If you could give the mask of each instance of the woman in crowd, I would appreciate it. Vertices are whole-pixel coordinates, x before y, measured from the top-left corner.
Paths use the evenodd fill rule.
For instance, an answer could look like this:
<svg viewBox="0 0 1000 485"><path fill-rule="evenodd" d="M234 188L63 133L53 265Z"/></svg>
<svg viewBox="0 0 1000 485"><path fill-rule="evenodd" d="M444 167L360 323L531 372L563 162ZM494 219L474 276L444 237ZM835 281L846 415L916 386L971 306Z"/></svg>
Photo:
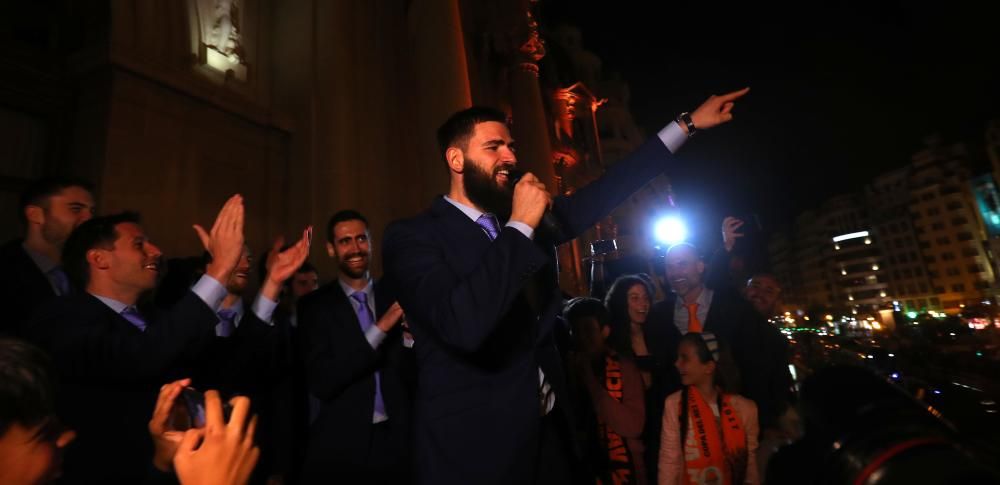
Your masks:
<svg viewBox="0 0 1000 485"><path fill-rule="evenodd" d="M637 275L625 275L615 279L604 302L611 316L611 333L609 337L613 346L625 350L634 360L641 372L644 388L649 391L653 383L654 364L646 343L644 328L652 303L653 287L648 281Z"/></svg>
<svg viewBox="0 0 1000 485"><path fill-rule="evenodd" d="M595 418L596 436L591 442L597 450L591 464L598 484L631 483L642 485L648 483L643 453L644 447L641 439L645 418L644 389L640 372L630 357L630 348L617 348L608 338L611 333L609 314L600 301L592 298L577 298L567 306L566 317L573 331L574 351L571 356L572 376L577 389L582 389Z"/></svg>

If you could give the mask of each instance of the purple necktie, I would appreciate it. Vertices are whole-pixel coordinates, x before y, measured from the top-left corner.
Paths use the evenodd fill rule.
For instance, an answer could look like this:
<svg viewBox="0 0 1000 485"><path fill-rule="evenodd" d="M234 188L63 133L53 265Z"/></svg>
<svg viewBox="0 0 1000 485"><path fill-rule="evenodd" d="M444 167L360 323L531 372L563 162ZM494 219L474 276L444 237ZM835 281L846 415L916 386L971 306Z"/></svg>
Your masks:
<svg viewBox="0 0 1000 485"><path fill-rule="evenodd" d="M57 290L57 295L60 296L69 294L70 290L70 285L68 277L61 267L52 268L48 273L50 280L54 283Z"/></svg>
<svg viewBox="0 0 1000 485"><path fill-rule="evenodd" d="M489 213L483 213L475 222L486 231L491 240L495 240L498 236L500 231L499 225L494 215Z"/></svg>
<svg viewBox="0 0 1000 485"><path fill-rule="evenodd" d="M222 337L230 337L234 331L235 327L235 321L237 313L234 309L221 309L217 312L220 322L217 327L217 336Z"/></svg>
<svg viewBox="0 0 1000 485"><path fill-rule="evenodd" d="M146 321L134 306L128 306L121 312L121 316L127 320L141 331L145 330L147 325Z"/></svg>
<svg viewBox="0 0 1000 485"><path fill-rule="evenodd" d="M363 292L359 291L352 294L351 297L360 304L356 313L363 332L365 333L371 328L374 323L374 318L367 302L367 294ZM376 388L375 392L374 411L386 416L385 407L380 384L380 372L375 371L375 382Z"/></svg>

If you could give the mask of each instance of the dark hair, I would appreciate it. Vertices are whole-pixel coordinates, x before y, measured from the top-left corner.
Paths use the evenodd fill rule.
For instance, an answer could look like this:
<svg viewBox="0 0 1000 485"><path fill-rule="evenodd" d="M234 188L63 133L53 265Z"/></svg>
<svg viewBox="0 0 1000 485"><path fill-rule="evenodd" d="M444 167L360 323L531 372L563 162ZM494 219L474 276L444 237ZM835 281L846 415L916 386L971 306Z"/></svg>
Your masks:
<svg viewBox="0 0 1000 485"><path fill-rule="evenodd" d="M577 322L584 318L594 318L598 323L602 327L610 325L610 316L601 301L595 298L587 297L577 297L570 300L565 304L563 312L563 317L571 327Z"/></svg>
<svg viewBox="0 0 1000 485"><path fill-rule="evenodd" d="M16 339L0 338L0 436L4 435L11 426L19 424L27 428L32 428L55 416L55 381L50 360L42 350L30 344Z"/></svg>
<svg viewBox="0 0 1000 485"><path fill-rule="evenodd" d="M79 187L93 194L93 185L84 180L70 177L54 176L39 179L31 183L20 196L19 203L19 217L22 222L26 222L25 209L32 205L47 208L50 198L58 194L65 189L73 187Z"/></svg>
<svg viewBox="0 0 1000 485"><path fill-rule="evenodd" d="M296 269L295 274L302 274L312 272L319 274L318 269L312 264L308 261L304 261L301 266Z"/></svg>
<svg viewBox="0 0 1000 485"><path fill-rule="evenodd" d="M93 218L79 225L70 235L65 244L62 255L63 268L76 288L83 290L90 278L89 265L86 254L89 250L100 247L107 248L113 245L118 236L116 226L123 223L140 223L140 216L134 212L123 212L115 214Z"/></svg>
<svg viewBox="0 0 1000 485"><path fill-rule="evenodd" d="M651 300L655 294L653 287L647 280L637 275L624 275L617 278L611 286L605 299L605 303L611 318L611 332L609 338L609 343L617 352L631 356L635 354L632 349L631 322L628 313L628 290L637 285L642 286Z"/></svg>
<svg viewBox="0 0 1000 485"><path fill-rule="evenodd" d="M495 108L478 106L474 106L453 114L438 128L437 139L440 152L443 158L448 148L458 145L463 151L467 149L468 138L473 134L476 125L485 122L492 122L507 123L507 117L505 113Z"/></svg>
<svg viewBox="0 0 1000 485"><path fill-rule="evenodd" d="M688 343L694 346L699 362L704 364L713 361L717 364L713 377L713 384L718 387L724 392L732 394L739 392L739 373L728 347L723 341L717 339L719 360L714 359L712 353L700 332L688 332L681 337L678 344L678 350L682 344Z"/></svg>
<svg viewBox="0 0 1000 485"><path fill-rule="evenodd" d="M336 212L330 219L327 224L327 241L334 244L334 235L333 235L336 224L347 221L358 220L364 223L367 228L368 224L368 220L358 211L351 209L347 209Z"/></svg>

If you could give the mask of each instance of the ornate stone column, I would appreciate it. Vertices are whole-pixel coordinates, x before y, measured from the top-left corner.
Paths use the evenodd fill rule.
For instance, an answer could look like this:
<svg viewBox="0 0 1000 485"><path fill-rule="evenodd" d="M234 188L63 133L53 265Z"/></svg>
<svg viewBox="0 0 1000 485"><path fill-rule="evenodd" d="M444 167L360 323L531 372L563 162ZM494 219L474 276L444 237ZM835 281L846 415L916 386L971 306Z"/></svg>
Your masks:
<svg viewBox="0 0 1000 485"><path fill-rule="evenodd" d="M538 32L538 25L530 11L527 12L528 32L527 38L521 43L515 56L515 64L510 75L511 88L512 134L518 145L518 159L521 169L534 173L553 193L558 189L552 162L551 146L547 119L538 79L539 70L538 63L545 55L545 45Z"/></svg>
<svg viewBox="0 0 1000 485"><path fill-rule="evenodd" d="M416 138L420 150L419 154L421 163L429 164L421 172L423 192L430 194L447 193L448 179L444 174L444 164L435 141L437 128L452 113L471 106L472 102L465 42L458 0L414 0L408 10L408 28L412 55L412 71L415 75L413 92Z"/></svg>

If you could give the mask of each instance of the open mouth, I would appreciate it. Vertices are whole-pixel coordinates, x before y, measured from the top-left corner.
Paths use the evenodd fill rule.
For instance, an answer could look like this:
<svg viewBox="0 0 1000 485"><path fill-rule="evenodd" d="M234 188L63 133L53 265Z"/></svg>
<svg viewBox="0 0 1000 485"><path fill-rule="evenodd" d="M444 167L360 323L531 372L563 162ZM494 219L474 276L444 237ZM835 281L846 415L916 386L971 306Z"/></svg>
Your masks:
<svg viewBox="0 0 1000 485"><path fill-rule="evenodd" d="M150 263L143 266L144 269L159 273L158 272L160 271L159 263Z"/></svg>
<svg viewBox="0 0 1000 485"><path fill-rule="evenodd" d="M506 167L500 169L495 172L495 178L498 184L504 185L508 183L510 178L510 167Z"/></svg>

